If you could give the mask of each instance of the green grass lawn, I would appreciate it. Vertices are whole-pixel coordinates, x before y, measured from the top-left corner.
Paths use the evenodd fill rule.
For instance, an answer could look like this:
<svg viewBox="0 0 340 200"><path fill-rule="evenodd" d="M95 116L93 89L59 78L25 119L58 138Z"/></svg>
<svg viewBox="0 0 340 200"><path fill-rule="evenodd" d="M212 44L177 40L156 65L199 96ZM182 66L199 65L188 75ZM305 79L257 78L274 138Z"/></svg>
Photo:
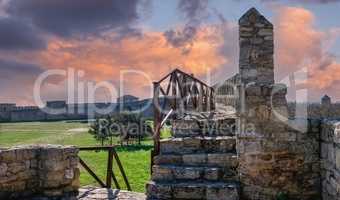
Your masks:
<svg viewBox="0 0 340 200"><path fill-rule="evenodd" d="M96 146L100 144L87 132L88 128L88 124L79 122L40 122L18 123L0 123L0 147L7 147L28 144L55 144L83 146ZM118 147L117 151L126 173L133 191L141 192L145 192L145 183L149 180L150 172L150 153L152 148L153 148L151 139L148 139L142 142L142 145L135 145L124 147ZM103 180L105 180L107 160L107 153L103 152L80 152L80 156L96 173ZM81 178L80 176L81 185L96 185L96 181L83 169L81 169ZM125 187L122 177L116 165L114 165L114 171L123 190ZM161 137L168 137L170 134L169 129L164 129ZM114 141L117 142L118 138Z"/></svg>

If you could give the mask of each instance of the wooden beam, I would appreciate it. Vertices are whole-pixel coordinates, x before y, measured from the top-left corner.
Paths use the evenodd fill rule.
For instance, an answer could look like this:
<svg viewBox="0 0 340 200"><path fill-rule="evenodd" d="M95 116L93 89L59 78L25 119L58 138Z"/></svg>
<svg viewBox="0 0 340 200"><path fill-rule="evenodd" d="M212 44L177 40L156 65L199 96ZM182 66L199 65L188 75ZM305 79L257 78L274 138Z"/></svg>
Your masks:
<svg viewBox="0 0 340 200"><path fill-rule="evenodd" d="M127 177L125 173L124 169L122 165L118 155L114 148L113 147L112 151L115 158L117 164L120 170L121 175L122 175L128 191L132 191L132 190Z"/></svg>
<svg viewBox="0 0 340 200"><path fill-rule="evenodd" d="M99 184L100 186L104 188L105 187L107 186L102 182L104 181L101 181L99 177L91 170L81 158L79 158L79 161L80 163L88 172Z"/></svg>

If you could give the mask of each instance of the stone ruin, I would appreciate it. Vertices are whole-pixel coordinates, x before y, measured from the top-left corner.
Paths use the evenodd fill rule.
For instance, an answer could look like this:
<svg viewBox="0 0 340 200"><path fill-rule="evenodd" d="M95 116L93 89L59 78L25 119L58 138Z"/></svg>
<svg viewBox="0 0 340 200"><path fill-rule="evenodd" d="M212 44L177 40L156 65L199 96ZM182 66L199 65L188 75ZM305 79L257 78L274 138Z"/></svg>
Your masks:
<svg viewBox="0 0 340 200"><path fill-rule="evenodd" d="M172 138L160 140L160 154L154 158L151 180L147 185L147 200L167 199L246 200L274 200L278 199L293 200L335 200L340 198L340 120L330 119L325 115L330 108L330 100L325 98L319 108L327 111L319 112L309 119L308 115L302 120L294 116L289 118L289 107L286 99L287 89L284 84L274 84L274 59L273 25L253 7L239 19L239 38L240 48L239 73L224 83L240 83L237 87L238 99L227 100L222 98L216 100L217 103L226 104L232 103L236 108L236 114L220 113L219 105L217 110L211 113L190 113L172 122ZM235 88L222 86L223 90L215 89L229 94Z"/></svg>
<svg viewBox="0 0 340 200"><path fill-rule="evenodd" d="M126 191L122 191L114 189L100 188L93 186L88 186L80 188L79 178L80 172L78 166L79 165L78 148L71 146L49 145L35 145L31 146L22 146L0 149L0 199L3 200L119 200L145 200L145 194Z"/></svg>
<svg viewBox="0 0 340 200"><path fill-rule="evenodd" d="M0 199L18 199L22 200L29 199L57 199L66 199L70 200L76 198L78 194L79 182L78 153L78 149L74 147L45 145L46 146L22 146L5 149L0 149Z"/></svg>

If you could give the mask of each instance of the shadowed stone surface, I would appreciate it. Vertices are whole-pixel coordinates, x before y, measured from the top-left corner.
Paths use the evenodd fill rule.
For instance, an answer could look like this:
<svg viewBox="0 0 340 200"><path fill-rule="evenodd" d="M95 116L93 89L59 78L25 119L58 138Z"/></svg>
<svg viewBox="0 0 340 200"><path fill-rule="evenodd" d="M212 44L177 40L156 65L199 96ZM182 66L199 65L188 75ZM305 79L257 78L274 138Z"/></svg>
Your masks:
<svg viewBox="0 0 340 200"><path fill-rule="evenodd" d="M79 189L79 191L78 200L145 200L146 198L145 194L139 193L126 191L114 189L99 188L93 187L84 187Z"/></svg>

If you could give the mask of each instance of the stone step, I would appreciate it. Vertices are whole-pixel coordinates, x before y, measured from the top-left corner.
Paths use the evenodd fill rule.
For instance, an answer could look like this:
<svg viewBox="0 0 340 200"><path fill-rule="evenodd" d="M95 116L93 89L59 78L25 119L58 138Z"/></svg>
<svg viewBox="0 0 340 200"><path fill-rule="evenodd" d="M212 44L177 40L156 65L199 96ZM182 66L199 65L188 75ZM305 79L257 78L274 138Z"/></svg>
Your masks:
<svg viewBox="0 0 340 200"><path fill-rule="evenodd" d="M204 120L184 119L176 120L172 121L172 135L175 137L182 137L205 136L234 136L236 131L236 119L234 118L227 118L225 119Z"/></svg>
<svg viewBox="0 0 340 200"><path fill-rule="evenodd" d="M183 200L187 199L194 200L239 200L239 184L235 182L204 182L200 183L192 182L170 183L163 183L150 181L147 185L147 200Z"/></svg>
<svg viewBox="0 0 340 200"><path fill-rule="evenodd" d="M197 166L216 167L221 167L225 168L236 169L238 166L238 161L237 154L235 153L195 153L191 154L161 154L155 157L154 160L154 164L159 165L172 165L170 164L176 165L193 166L193 167Z"/></svg>
<svg viewBox="0 0 340 200"><path fill-rule="evenodd" d="M154 165L153 167L152 180L155 181L165 182L188 181L192 180L196 182L211 181L237 181L237 174L236 169L225 168L219 167L193 167L189 166L169 165Z"/></svg>
<svg viewBox="0 0 340 200"><path fill-rule="evenodd" d="M172 153L177 154L200 153L216 153L218 152L223 153L232 152L236 152L236 137L223 136L221 137L195 137L173 138L162 139L160 142L160 152L164 154Z"/></svg>

